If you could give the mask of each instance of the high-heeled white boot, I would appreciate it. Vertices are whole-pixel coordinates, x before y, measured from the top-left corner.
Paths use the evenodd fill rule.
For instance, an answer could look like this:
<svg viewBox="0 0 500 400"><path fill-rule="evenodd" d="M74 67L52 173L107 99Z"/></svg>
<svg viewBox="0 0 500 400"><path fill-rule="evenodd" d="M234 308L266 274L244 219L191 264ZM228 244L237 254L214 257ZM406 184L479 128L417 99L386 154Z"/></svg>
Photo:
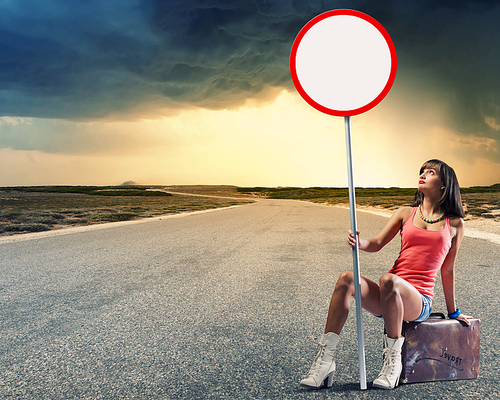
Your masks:
<svg viewBox="0 0 500 400"><path fill-rule="evenodd" d="M331 387L335 368L334 353L339 340L339 335L332 332L325 334L323 334L318 345L318 352L315 358L308 374L300 381L300 385L310 387L319 388L326 380L326 387Z"/></svg>
<svg viewBox="0 0 500 400"><path fill-rule="evenodd" d="M385 389L392 389L398 385L402 369L401 350L405 339L404 337L395 339L387 337L388 336L384 334L383 367L377 379L373 380L373 387Z"/></svg>

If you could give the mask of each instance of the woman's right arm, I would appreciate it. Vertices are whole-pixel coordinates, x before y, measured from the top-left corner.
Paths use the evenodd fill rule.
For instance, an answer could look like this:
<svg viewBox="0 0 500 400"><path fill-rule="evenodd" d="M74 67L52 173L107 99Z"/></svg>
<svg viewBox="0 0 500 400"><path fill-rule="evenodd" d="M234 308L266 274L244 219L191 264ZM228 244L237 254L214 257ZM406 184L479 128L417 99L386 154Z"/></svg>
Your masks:
<svg viewBox="0 0 500 400"><path fill-rule="evenodd" d="M359 249L368 252L376 252L383 248L388 243L391 241L411 214L412 208L410 207L401 207L393 214L385 226L376 237L369 239L363 239L359 238L359 233L358 231L359 245ZM351 230L348 231L348 243L350 247L354 247L356 239Z"/></svg>

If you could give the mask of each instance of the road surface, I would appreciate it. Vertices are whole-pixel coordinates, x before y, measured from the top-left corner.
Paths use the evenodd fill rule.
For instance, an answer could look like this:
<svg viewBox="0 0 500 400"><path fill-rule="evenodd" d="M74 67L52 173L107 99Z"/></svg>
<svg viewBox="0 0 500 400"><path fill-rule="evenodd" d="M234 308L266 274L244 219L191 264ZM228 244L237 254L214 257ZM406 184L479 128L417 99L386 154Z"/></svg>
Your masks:
<svg viewBox="0 0 500 400"><path fill-rule="evenodd" d="M481 319L481 374L476 380L404 385L390 392L371 388L371 381L377 376L381 363L382 321L364 313L368 390L360 392L354 307L343 332L338 354L338 372L333 388L317 391L299 387L298 381L308 370L316 351L317 338L323 329L330 296L339 271L352 269L351 251L346 244L346 231L349 227L349 210L297 201L262 200L253 204L214 211L119 225L87 231L68 231L63 234L24 241L0 243L0 297L1 301L0 360L0 398L55 399L331 399L413 399L500 398L497 360L500 352L498 320L499 245L479 239L465 238L457 264L457 297L460 308L466 313ZM399 251L399 238L375 254L362 253L360 260L362 274L375 280L390 268ZM386 218L359 212L358 224L363 236L373 236L386 223ZM442 289L437 282L434 311L445 311Z"/></svg>

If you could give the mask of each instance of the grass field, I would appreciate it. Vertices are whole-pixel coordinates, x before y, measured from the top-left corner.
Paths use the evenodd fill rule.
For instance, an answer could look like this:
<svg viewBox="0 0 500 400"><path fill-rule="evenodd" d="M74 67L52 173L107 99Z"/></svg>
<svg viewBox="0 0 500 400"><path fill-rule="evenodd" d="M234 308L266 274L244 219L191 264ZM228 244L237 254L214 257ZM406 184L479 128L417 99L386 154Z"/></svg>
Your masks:
<svg viewBox="0 0 500 400"><path fill-rule="evenodd" d="M105 187L71 186L23 187L0 188L0 236L45 231L67 227L121 221L224 207L251 202L256 198L291 199L302 200L335 205L349 205L348 192L346 188L264 188L260 187L246 188L227 186L190 185L186 186L111 186ZM467 218L482 218L500 222L500 183L494 186L466 188L462 189L462 195L467 211ZM416 189L406 188L357 188L356 193L356 202L358 206L375 207L392 210L402 205L411 205ZM233 199L224 198L172 195L160 190L208 196L233 197Z"/></svg>
<svg viewBox="0 0 500 400"><path fill-rule="evenodd" d="M263 188L255 187L253 188L236 188L241 193L246 193L269 198L306 200L318 203L325 203L335 205L349 205L348 188ZM496 184L491 186L482 186L466 188L461 189L462 198L468 218L477 217L490 219L500 221L500 184ZM372 207L377 207L392 210L404 205L411 205L413 201L416 190L415 188L356 188L356 204L361 206Z"/></svg>
<svg viewBox="0 0 500 400"><path fill-rule="evenodd" d="M242 200L238 200L172 195L158 191L159 187L66 187L30 187L0 188L0 236L57 229L72 226L78 226L137 219L163 215L225 207L250 202L241 194Z"/></svg>

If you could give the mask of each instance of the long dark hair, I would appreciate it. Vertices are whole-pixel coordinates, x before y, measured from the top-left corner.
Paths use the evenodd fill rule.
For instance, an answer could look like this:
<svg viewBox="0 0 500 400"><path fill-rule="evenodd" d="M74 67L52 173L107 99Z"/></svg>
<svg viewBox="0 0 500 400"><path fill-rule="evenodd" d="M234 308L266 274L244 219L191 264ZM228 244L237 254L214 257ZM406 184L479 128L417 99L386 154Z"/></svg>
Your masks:
<svg viewBox="0 0 500 400"><path fill-rule="evenodd" d="M432 168L436 170L441 181L444 187L439 203L444 212L447 217L459 217L464 218L465 214L462 202L459 184L454 170L444 162L436 159L432 159L423 164L420 170L421 175L425 169ZM423 193L417 190L412 206L415 207L422 204L424 197Z"/></svg>

